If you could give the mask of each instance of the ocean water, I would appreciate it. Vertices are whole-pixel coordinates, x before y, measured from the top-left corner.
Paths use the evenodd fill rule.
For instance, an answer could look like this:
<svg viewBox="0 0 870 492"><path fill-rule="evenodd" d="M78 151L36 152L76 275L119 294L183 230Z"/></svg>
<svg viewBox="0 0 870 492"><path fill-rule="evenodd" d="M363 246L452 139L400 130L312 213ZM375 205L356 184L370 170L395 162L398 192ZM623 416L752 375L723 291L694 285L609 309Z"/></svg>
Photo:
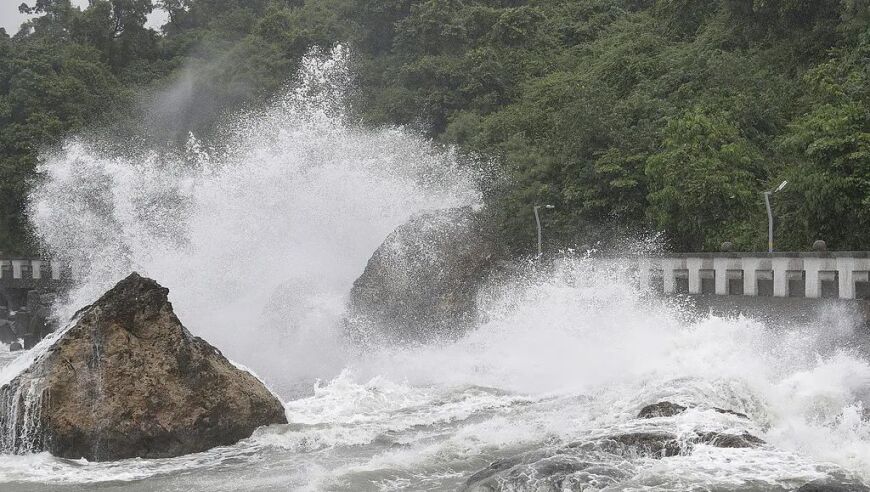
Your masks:
<svg viewBox="0 0 870 492"><path fill-rule="evenodd" d="M539 467L519 467L496 484L499 490L792 490L812 481L846 484L855 491L870 480L870 366L862 323L835 306L805 322L777 323L752 317L713 315L681 298L661 299L636 284L627 265L603 264L584 256L566 255L546 264L528 263L511 278L482 290L480 322L459 339L423 345L356 347L342 336L341 320L350 287L383 237L415 213L478 203L477 166L403 129L361 130L348 123L341 110L347 79L347 53L340 48L328 56L311 55L296 83L267 110L235 117L226 124L226 146L216 151L192 137L185 152L170 155L142 148L120 156L93 143L74 139L40 165L45 178L31 198L30 214L34 229L55 254L70 262L80 283L57 314L65 318L134 269L165 284L179 318L195 334L218 346L227 356L255 371L284 400L290 424L263 428L239 444L172 459L91 463L39 454L0 457L0 490L43 491L103 490L146 491L311 491L464 490L471 476L498 460L530 453L584 461L550 476ZM611 454L574 446L609 436L636 432L667 432L687 441L700 432L749 433L766 441L758 448L721 448L698 443L685 454L659 459ZM666 400L689 407L683 414L668 418L636 419L642 406ZM11 378L50 341L18 358L0 350L0 383ZM715 411L714 407L746 414L747 418Z"/></svg>

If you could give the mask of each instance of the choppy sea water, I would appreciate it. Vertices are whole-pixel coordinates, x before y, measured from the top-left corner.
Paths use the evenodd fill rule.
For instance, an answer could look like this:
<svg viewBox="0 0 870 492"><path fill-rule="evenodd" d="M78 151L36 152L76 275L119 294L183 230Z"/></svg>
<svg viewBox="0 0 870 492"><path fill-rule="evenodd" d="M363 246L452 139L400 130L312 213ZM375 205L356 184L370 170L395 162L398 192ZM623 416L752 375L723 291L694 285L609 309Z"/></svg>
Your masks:
<svg viewBox="0 0 870 492"><path fill-rule="evenodd" d="M58 459L46 454L0 458L0 482L10 490L294 490L463 490L470 476L497 460L532 451L554 451L575 443L626 433L663 431L688 439L700 432L749 433L767 442L759 448L720 448L699 443L684 455L661 458L595 455L597 468L574 475L580 485L558 488L542 477L519 473L503 479L504 490L793 490L811 481L858 486L870 478L870 423L864 409L870 394L870 368L855 324L832 313L813 322L829 324L770 327L751 319L698 316L677 302L647 297L613 276L606 282L592 278L589 260L564 260L552 269L511 286L487 302L488 319L459 341L416 347L393 348L350 357L337 375L295 395L285 395L289 424L261 429L237 445L172 459L91 463ZM690 408L675 417L637 419L637 413L645 404L669 400ZM746 414L749 418L714 411L716 407Z"/></svg>
<svg viewBox="0 0 870 492"><path fill-rule="evenodd" d="M347 125L340 111L347 56L340 48L332 57L313 57L305 62L299 85L265 111L230 120L225 149L212 149L192 138L183 156L143 150L122 157L91 142L71 140L61 152L43 157L43 180L31 196L30 217L36 233L53 252L71 264L80 283L57 313L66 318L134 269L170 288L170 299L183 324L234 360L254 370L285 401L290 424L261 429L236 445L172 459L91 463L58 459L47 454L0 457L0 490L43 491L85 490L196 491L327 490L464 490L471 476L497 461L521 455L520 464L488 483L504 490L793 490L809 482L838 483L854 490L870 480L870 368L863 322L834 306L800 322L774 322L768 317L714 316L675 299L660 299L639 288L628 275L629 265L601 266L591 259L568 255L548 266L530 265L511 279L483 290L480 322L459 339L418 346L355 346L343 337L341 319L349 290L370 256L387 234L417 212L479 203L476 171L454 154L402 129L364 130ZM661 459L608 453L585 445L603 437L636 432L668 432L687 442L700 433L750 434L766 441L758 448L721 448L699 443L689 452ZM690 408L668 418L637 419L642 406L667 400ZM15 375L28 361L0 351L0 383ZM746 414L747 418L715 411L714 407Z"/></svg>

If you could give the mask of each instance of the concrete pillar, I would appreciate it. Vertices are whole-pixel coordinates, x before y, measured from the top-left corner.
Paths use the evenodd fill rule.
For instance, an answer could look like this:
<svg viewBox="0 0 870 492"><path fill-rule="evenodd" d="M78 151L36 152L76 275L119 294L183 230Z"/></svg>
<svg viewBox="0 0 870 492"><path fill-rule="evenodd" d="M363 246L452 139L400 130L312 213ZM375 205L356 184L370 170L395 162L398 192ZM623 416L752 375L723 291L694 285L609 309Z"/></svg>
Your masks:
<svg viewBox="0 0 870 492"><path fill-rule="evenodd" d="M675 283L674 270L676 261L672 259L662 259L661 266L662 264L662 269L664 293L669 294L673 294L675 291Z"/></svg>
<svg viewBox="0 0 870 492"><path fill-rule="evenodd" d="M22 278L22 274L21 267L24 260L12 260L13 278L18 279Z"/></svg>
<svg viewBox="0 0 870 492"><path fill-rule="evenodd" d="M839 297L843 299L855 299L855 287L853 275L854 267L854 260L851 258L837 258L837 268L839 280Z"/></svg>
<svg viewBox="0 0 870 492"><path fill-rule="evenodd" d="M757 296L757 277L756 273L759 263L757 259L753 258L746 258L742 261L744 288L744 296Z"/></svg>
<svg viewBox="0 0 870 492"><path fill-rule="evenodd" d="M703 260L699 258L688 258L686 261L686 265L688 272L689 294L698 294L702 293L701 279L700 272L702 266Z"/></svg>
<svg viewBox="0 0 870 492"><path fill-rule="evenodd" d="M728 295L728 284L727 271L731 260L726 258L713 258L713 268L715 272L715 293L718 295Z"/></svg>
<svg viewBox="0 0 870 492"><path fill-rule="evenodd" d="M637 266L638 268L637 273L638 283L641 290L649 290L651 283L651 274L652 264L651 260L642 258L637 261Z"/></svg>
<svg viewBox="0 0 870 492"><path fill-rule="evenodd" d="M51 261L51 278L55 280L60 280L61 276L61 265L59 261L55 260Z"/></svg>
<svg viewBox="0 0 870 492"><path fill-rule="evenodd" d="M788 265L789 262L787 258L774 258L772 261L772 269L774 273L774 292L773 290L774 297L788 297L788 281L787 277Z"/></svg>
<svg viewBox="0 0 870 492"><path fill-rule="evenodd" d="M41 269L43 261L39 260L34 260L31 262L32 266L32 275L34 279L41 279Z"/></svg>
<svg viewBox="0 0 870 492"><path fill-rule="evenodd" d="M803 262L803 266L805 274L805 297L810 298L817 298L821 297L821 284L819 274L823 261L817 258L805 258Z"/></svg>

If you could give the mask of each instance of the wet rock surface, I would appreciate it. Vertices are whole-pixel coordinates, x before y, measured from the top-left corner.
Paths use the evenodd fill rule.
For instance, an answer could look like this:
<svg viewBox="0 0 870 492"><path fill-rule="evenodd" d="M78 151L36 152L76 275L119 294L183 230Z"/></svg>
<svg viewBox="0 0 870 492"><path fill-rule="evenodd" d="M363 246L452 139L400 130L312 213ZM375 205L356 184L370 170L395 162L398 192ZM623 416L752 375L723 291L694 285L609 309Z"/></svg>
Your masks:
<svg viewBox="0 0 870 492"><path fill-rule="evenodd" d="M722 448L745 448L756 447L766 444L763 440L748 433L732 434L717 432L697 432L696 436L685 441L689 443L700 443ZM642 419L655 418L664 418L676 416L686 411L688 407L667 401L662 401L643 407L637 417ZM716 407L712 407L713 411L722 414L732 415L744 419L748 419L748 415L735 411ZM637 446L638 443L649 442L661 442L661 439L645 439L643 434L639 434L636 442L628 442L629 445Z"/></svg>
<svg viewBox="0 0 870 492"><path fill-rule="evenodd" d="M351 291L347 322L348 333L357 338L384 336L392 340L411 341L457 335L476 319L476 294L481 282L501 259L506 257L502 244L484 216L469 206L417 215L391 233L371 257L363 273L355 282Z"/></svg>
<svg viewBox="0 0 870 492"><path fill-rule="evenodd" d="M573 442L564 447L533 451L497 461L468 478L466 490L475 492L517 490L554 491L571 490L592 490L610 486L616 486L633 475L633 461L640 459L666 459L692 453L696 444L703 444L725 448L748 448L763 445L764 441L747 433L738 435L715 432L699 432L688 437L660 431L617 434Z"/></svg>
<svg viewBox="0 0 870 492"><path fill-rule="evenodd" d="M731 434L716 432L699 432L696 442L722 448L747 448L758 447L766 443L765 441L748 433L736 434Z"/></svg>
<svg viewBox="0 0 870 492"><path fill-rule="evenodd" d="M691 451L691 444L687 442L681 442L676 435L665 432L636 432L609 436L587 443L575 443L569 446L576 447L591 447L601 449L610 453L631 458L645 457L650 458L665 458L687 453Z"/></svg>
<svg viewBox="0 0 870 492"><path fill-rule="evenodd" d="M0 389L0 450L12 453L47 451L59 457L103 461L134 457L153 458L171 457L234 443L249 436L259 426L286 422L283 404L254 376L236 367L215 348L203 340L190 334L176 317L168 300L168 290L151 280L134 273L119 283L93 304L81 310L70 328L26 370Z"/></svg>
<svg viewBox="0 0 870 492"><path fill-rule="evenodd" d="M642 408L636 418L649 418L672 417L682 413L688 409L688 407L667 401L663 401L651 404ZM746 414L732 410L715 407L710 408L717 413L732 415L740 418L749 419Z"/></svg>
<svg viewBox="0 0 870 492"><path fill-rule="evenodd" d="M720 408L716 407L711 408L718 413L732 415L741 418L745 419L749 419L749 418L746 414L732 410Z"/></svg>
<svg viewBox="0 0 870 492"><path fill-rule="evenodd" d="M826 479L827 480L819 480L808 483L796 489L796 492L870 492L870 488L857 481L845 479L841 481L834 481Z"/></svg>
<svg viewBox="0 0 870 492"><path fill-rule="evenodd" d="M653 404L648 405L642 408L637 417L642 418L672 417L685 411L688 407L666 401Z"/></svg>
<svg viewBox="0 0 870 492"><path fill-rule="evenodd" d="M618 484L632 475L633 467L625 462L614 464L611 456L604 452L577 448L565 448L557 450L532 452L494 462L490 466L471 476L466 483L466 492L490 492L510 490L559 491L566 490L596 490Z"/></svg>
<svg viewBox="0 0 870 492"><path fill-rule="evenodd" d="M481 492L485 491L524 490L549 491L598 489L618 484L632 475L633 467L628 460L640 458L661 459L691 452L691 443L680 441L675 434L663 432L639 432L614 435L574 442L564 447L533 451L497 461L471 476L466 483L468 491Z"/></svg>

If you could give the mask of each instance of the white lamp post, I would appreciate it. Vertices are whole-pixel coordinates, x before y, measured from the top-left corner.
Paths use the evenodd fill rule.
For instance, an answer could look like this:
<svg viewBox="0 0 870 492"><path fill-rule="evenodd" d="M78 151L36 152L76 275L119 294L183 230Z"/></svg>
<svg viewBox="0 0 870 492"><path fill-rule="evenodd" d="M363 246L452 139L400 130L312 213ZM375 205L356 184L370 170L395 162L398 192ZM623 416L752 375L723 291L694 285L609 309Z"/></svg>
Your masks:
<svg viewBox="0 0 870 492"><path fill-rule="evenodd" d="M771 191L767 191L763 192L766 207L768 216L768 252L771 253L773 252L773 216L771 207L770 202L770 198L771 194L776 193L781 191L785 188L788 183L787 181L783 181L775 190Z"/></svg>
<svg viewBox="0 0 870 492"><path fill-rule="evenodd" d="M539 258L542 254L542 231L539 210L541 208L540 204L533 207L537 228L537 249ZM555 207L549 204L542 206L546 209L552 209Z"/></svg>

